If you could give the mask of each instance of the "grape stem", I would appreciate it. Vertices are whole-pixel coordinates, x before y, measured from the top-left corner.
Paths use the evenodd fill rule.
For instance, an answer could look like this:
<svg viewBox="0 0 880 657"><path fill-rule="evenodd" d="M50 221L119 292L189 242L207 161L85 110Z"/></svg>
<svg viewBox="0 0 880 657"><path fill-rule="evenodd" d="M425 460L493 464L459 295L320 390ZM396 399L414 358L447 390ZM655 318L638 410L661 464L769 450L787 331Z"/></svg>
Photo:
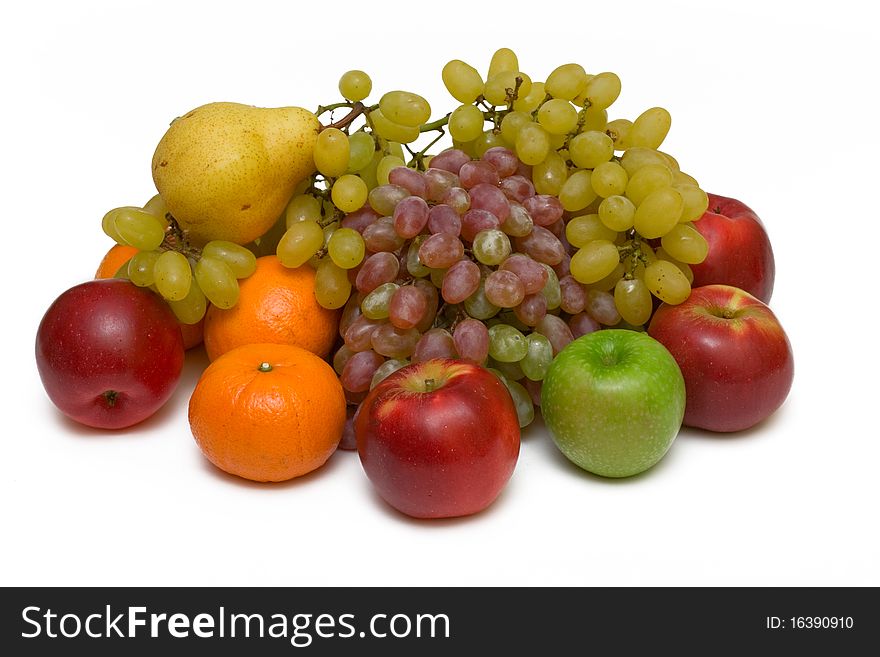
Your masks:
<svg viewBox="0 0 880 657"><path fill-rule="evenodd" d="M177 251L181 253L189 259L198 260L201 256L201 249L190 245L186 235L186 231L182 229L176 219L170 213L166 213L165 217L168 222L163 240L158 249L165 251Z"/></svg>
<svg viewBox="0 0 880 657"><path fill-rule="evenodd" d="M329 128L336 128L342 130L348 127L357 118L363 114L367 114L372 111L378 108L378 105L368 106L359 101L353 103L345 102L340 102L325 106L319 106L316 116L344 107L350 108L350 112L340 119L326 125L320 124L319 132Z"/></svg>

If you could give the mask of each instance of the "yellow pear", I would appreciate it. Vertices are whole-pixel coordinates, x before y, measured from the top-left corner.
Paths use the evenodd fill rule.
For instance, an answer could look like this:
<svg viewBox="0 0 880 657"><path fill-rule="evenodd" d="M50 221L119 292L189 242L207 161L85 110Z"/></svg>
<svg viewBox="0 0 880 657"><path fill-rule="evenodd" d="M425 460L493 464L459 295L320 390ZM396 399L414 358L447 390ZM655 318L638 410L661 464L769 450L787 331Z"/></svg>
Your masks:
<svg viewBox="0 0 880 657"><path fill-rule="evenodd" d="M297 184L315 171L313 151L320 125L314 113L299 107L263 108L228 102L216 102L201 106L174 120L157 146L152 162L152 174L156 186L169 211L194 244L202 244L211 240L227 240L240 244L251 242L270 229L284 210Z"/></svg>

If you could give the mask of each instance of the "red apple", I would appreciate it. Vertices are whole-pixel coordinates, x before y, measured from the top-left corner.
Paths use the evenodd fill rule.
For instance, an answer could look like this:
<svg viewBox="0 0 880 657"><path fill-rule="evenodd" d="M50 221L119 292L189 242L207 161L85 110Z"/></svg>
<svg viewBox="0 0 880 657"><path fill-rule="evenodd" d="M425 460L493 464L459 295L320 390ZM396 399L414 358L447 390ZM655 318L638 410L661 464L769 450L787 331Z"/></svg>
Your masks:
<svg viewBox="0 0 880 657"><path fill-rule="evenodd" d="M767 305L741 289L725 285L710 285L693 289L689 298L679 305L662 304L655 313L648 327L648 333L666 347L678 363L684 377L686 390L685 425L721 432L732 432L749 428L768 417L783 404L791 388L794 371L794 363L790 342L779 321Z"/></svg>
<svg viewBox="0 0 880 657"><path fill-rule="evenodd" d="M403 367L390 375L375 387L364 400L355 419L355 430L358 452L366 474L382 498L399 511L417 518L437 518L469 515L481 511L493 502L511 477L519 455L520 431L516 410L509 392L495 374L476 364L455 359L431 359Z"/></svg>
<svg viewBox="0 0 880 657"><path fill-rule="evenodd" d="M691 266L694 276L693 287L715 284L730 285L745 290L765 303L769 303L773 291L775 275L775 262L771 244L764 226L759 217L746 205L735 199L708 193L709 201L708 210L693 224L709 244L708 255L702 263Z"/></svg>
<svg viewBox="0 0 880 657"><path fill-rule="evenodd" d="M80 284L61 294L46 312L39 326L36 339L36 360L41 379L51 401L71 419L92 427L114 429L130 426L148 418L167 401L179 381L184 359L183 339L177 320L166 303L150 290L138 287L124 279L99 279Z"/></svg>

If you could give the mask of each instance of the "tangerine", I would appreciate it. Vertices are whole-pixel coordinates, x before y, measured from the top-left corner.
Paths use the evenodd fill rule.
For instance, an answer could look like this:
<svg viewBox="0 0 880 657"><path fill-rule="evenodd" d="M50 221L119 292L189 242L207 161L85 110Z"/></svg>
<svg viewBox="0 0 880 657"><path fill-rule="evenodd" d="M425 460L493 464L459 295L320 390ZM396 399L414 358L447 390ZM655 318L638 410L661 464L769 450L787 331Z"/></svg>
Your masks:
<svg viewBox="0 0 880 657"><path fill-rule="evenodd" d="M209 461L225 472L255 481L266 482L282 481L303 475L322 466L338 447L346 420L346 403L342 386L330 365L311 352L297 346L265 343L244 345L225 353L210 364L199 379L189 403L189 419L193 435L200 449Z"/></svg>
<svg viewBox="0 0 880 657"><path fill-rule="evenodd" d="M307 264L296 268L286 268L274 254L257 258L255 273L240 282L240 296L235 306L225 310L210 305L205 318L204 341L209 360L213 360L239 346L255 343L272 343L299 346L323 358L328 356L337 336L340 311L323 308L315 299L315 270Z"/></svg>

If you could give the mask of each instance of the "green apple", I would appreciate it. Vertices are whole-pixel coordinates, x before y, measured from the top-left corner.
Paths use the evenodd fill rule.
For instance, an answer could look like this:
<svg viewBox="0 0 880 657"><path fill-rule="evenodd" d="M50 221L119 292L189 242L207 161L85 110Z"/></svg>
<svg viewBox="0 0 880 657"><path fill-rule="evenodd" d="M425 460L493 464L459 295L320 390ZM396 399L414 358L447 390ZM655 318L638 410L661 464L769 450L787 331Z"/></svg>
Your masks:
<svg viewBox="0 0 880 657"><path fill-rule="evenodd" d="M645 333L619 329L606 329L585 335L569 343L554 359L544 379L541 395L541 409L545 424L555 444L566 457L585 470L606 477L627 477L647 470L659 461L671 446L682 424L686 397L684 379L676 361L662 344Z"/></svg>

